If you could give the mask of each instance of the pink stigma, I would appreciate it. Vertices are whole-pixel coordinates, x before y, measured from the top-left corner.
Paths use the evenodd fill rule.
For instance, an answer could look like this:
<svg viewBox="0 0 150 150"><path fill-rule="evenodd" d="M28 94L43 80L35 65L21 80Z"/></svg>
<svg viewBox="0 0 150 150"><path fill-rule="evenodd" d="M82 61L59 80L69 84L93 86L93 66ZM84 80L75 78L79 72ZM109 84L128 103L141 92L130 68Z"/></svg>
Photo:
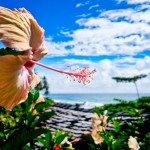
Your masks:
<svg viewBox="0 0 150 150"><path fill-rule="evenodd" d="M85 84L88 83L90 83L90 79L94 79L92 77L93 75L96 71L96 69L92 70L93 71L88 71L88 67L83 67L85 68L79 69L79 68L74 71L70 71L69 73L69 71L65 71L53 68L40 63L33 60L30 60L31 63L36 64L43 67L54 71L68 75L72 77L75 82L77 80L80 84L81 82Z"/></svg>

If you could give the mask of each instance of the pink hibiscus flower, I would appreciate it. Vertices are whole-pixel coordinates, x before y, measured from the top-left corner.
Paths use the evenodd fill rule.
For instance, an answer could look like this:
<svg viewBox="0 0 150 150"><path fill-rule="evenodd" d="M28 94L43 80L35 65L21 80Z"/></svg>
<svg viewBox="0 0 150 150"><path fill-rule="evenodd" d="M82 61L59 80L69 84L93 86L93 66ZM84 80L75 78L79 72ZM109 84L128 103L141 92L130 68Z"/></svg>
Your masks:
<svg viewBox="0 0 150 150"><path fill-rule="evenodd" d="M4 44L6 46L10 48L15 48L19 51L23 51L24 53L25 54L16 56L10 55L0 56L0 74L1 72L0 79L0 106L2 106L5 108L10 110L18 104L26 99L31 86L37 86L35 85L39 83L39 77L35 75L33 70L33 66L34 64L29 60L38 60L42 58L48 51L44 43L44 31L38 24L31 14L25 9L23 8L19 11L15 9L13 11L6 8L0 7L0 38Z"/></svg>
<svg viewBox="0 0 150 150"><path fill-rule="evenodd" d="M89 83L89 78L93 78L92 77L96 70L89 71L87 67L81 69L77 69L71 72L63 71L38 63L37 60L41 59L44 55L48 53L48 50L44 42L44 30L39 26L37 22L31 14L30 12L23 8L19 9L10 10L6 8L0 7L0 39L4 44L6 46L10 48L15 48L19 51L23 51L25 53L22 55L16 55L18 56L10 55L0 56L0 106L10 110L14 108L18 104L24 101L27 97L31 86L33 87L37 85L40 80L38 76L34 74L33 68L34 64L36 64L49 69L74 77L76 77L72 79L79 81L77 82Z"/></svg>

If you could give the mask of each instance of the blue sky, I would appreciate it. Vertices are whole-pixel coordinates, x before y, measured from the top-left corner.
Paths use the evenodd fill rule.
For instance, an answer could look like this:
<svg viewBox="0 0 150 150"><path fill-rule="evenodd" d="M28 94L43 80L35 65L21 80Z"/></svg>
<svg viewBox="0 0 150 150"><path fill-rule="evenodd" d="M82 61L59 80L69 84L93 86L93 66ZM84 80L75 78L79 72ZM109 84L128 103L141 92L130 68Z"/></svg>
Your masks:
<svg viewBox="0 0 150 150"><path fill-rule="evenodd" d="M36 1L32 0L12 0L8 1L4 0L0 0L0 5L11 9L16 8L24 7L31 12L40 25L45 29L45 39L49 52L40 62L56 68L62 69L79 67L88 66L92 69L96 67L97 71L94 76L94 80L88 85L83 85L67 79L64 75L50 71L40 67L35 67L40 76L46 76L50 85L50 92L55 93L121 93L134 93L135 91L134 85L126 83L117 83L111 79L115 76L132 76L144 73L148 75L145 79L138 81L139 91L143 93L149 93L150 89L150 22L150 0L109 0L105 1L99 0L57 0L53 1L47 0L40 0Z"/></svg>

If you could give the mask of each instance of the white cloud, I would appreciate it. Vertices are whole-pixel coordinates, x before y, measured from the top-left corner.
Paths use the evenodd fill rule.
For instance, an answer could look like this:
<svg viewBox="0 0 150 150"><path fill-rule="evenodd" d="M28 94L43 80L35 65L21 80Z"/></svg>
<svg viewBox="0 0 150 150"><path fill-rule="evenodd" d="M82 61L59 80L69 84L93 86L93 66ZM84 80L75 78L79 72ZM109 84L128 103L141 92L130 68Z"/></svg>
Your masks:
<svg viewBox="0 0 150 150"><path fill-rule="evenodd" d="M86 18L92 14L89 13L87 14L82 14L75 16L78 18Z"/></svg>
<svg viewBox="0 0 150 150"><path fill-rule="evenodd" d="M85 17L76 20L76 23L82 27L67 33L66 36L71 37L72 40L65 42L56 43L48 42L50 49L56 49L56 51L52 51L51 55L67 55L71 54L76 55L96 56L101 55L118 55L123 54L134 55L145 50L146 49L150 49L150 44L149 40L150 34L150 10L148 7L143 11L144 8L141 5L135 8L137 9L130 8L126 9L110 10L101 12L99 16L95 17L89 17L85 18ZM67 46L70 49L66 49Z"/></svg>
<svg viewBox="0 0 150 150"><path fill-rule="evenodd" d="M150 9L150 5L148 4L143 4L139 6L141 7L139 8L144 9Z"/></svg>
<svg viewBox="0 0 150 150"><path fill-rule="evenodd" d="M80 3L76 4L76 6L77 8L82 6L84 4L81 3Z"/></svg>
<svg viewBox="0 0 150 150"><path fill-rule="evenodd" d="M71 59L64 59L64 63L69 66L80 65L90 65L91 67L91 61L87 60L83 60Z"/></svg>
<svg viewBox="0 0 150 150"><path fill-rule="evenodd" d="M130 23L122 21L123 22L110 22L109 20L101 19L102 18L94 20L93 18L85 21L85 26L90 26L91 28L90 24L97 26L100 26L93 29L89 28L79 29L75 31L71 35L74 40L71 44L75 46L72 48L72 52L77 55L100 55L125 54L129 53L128 54L132 55L144 50L146 48L150 48L149 40L144 38L145 34L149 34L150 28L149 24L141 23ZM96 22L102 22L102 24L98 23Z"/></svg>
<svg viewBox="0 0 150 150"><path fill-rule="evenodd" d="M124 2L124 1L128 3L129 4L144 4L142 3L146 4L144 3L150 3L150 0L117 0L118 2L119 3Z"/></svg>
<svg viewBox="0 0 150 150"><path fill-rule="evenodd" d="M89 10L91 10L91 9L99 7L99 5L97 4L95 5L93 5L89 7Z"/></svg>
<svg viewBox="0 0 150 150"><path fill-rule="evenodd" d="M61 32L65 35L73 39L69 41L58 42L54 42L50 39L45 42L50 50L49 55L52 56L82 55L83 56L97 56L103 55L112 56L118 56L118 58L112 60L110 59L102 59L97 62L93 62L88 60L69 59L65 59L59 63L55 62L52 66L61 68L65 68L65 66L88 66L91 68L95 68L98 70L94 76L94 80L88 85L83 85L70 80L59 74L45 72L51 86L51 92L71 93L82 92L94 93L123 92L127 92L131 93L135 92L135 88L133 84L123 83L116 83L111 77L118 76L133 76L141 74L148 74L148 77L139 81L138 82L139 91L147 93L150 91L150 67L150 57L146 56L143 58L134 58L133 56L138 54L146 50L150 50L150 41L149 43L150 35L150 6L145 1L141 1L135 0L134 2L135 4L144 3L144 5L139 5L134 8L122 9L115 10L101 11L97 17L92 17L86 16L86 14L76 21L80 28L69 32ZM133 1L129 0L126 2L130 3Z"/></svg>
<svg viewBox="0 0 150 150"><path fill-rule="evenodd" d="M78 67L79 64L85 66L89 66L89 70L90 69L96 68L97 71L94 76L94 80L91 80L91 83L86 85L81 84L76 81L75 80L74 82L72 78L66 78L66 76L61 74L49 71L50 70L41 71L43 75L45 75L48 79L48 81L50 85L50 89L52 93L104 93L114 92L127 93L133 93L135 92L135 88L133 84L131 82L130 84L126 83L116 83L113 79L112 81L112 77L119 76L130 77L141 74L146 74L150 75L150 67L149 69L150 63L150 57L146 55L143 59L141 58L126 57L124 58L117 58L113 60L105 59L101 60L98 62L94 62L85 60L71 59L65 59L61 64L61 68L66 68L63 66L73 66L71 65ZM149 76L144 79L138 81L137 84L141 93L145 93L150 91L150 76ZM51 64L51 65L56 67L55 64Z"/></svg>
<svg viewBox="0 0 150 150"><path fill-rule="evenodd" d="M147 7L150 6L150 5L144 5L140 6L135 9L130 9L132 8L127 9L111 10L103 12L100 16L107 18L108 18L113 21L118 21L118 19L120 19L130 22L135 22L133 23L138 22L149 23L150 21L149 15L150 13L150 9ZM148 9L145 11L143 11L143 9Z"/></svg>
<svg viewBox="0 0 150 150"><path fill-rule="evenodd" d="M140 6L137 10L131 9L125 9L106 11L102 12L97 18L92 17L87 19L83 18L76 21L79 25L84 27L83 29L79 29L75 31L71 35L74 39L76 45L73 50L74 50L75 54L79 53L80 54L85 54L87 51L87 54L94 55L108 54L106 55L115 54L124 54L129 53L127 54L133 55L145 49L150 49L149 38L143 38L150 35L150 27L149 23L150 21L149 17L150 13L150 10L142 11ZM82 50L81 48L82 45Z"/></svg>
<svg viewBox="0 0 150 150"><path fill-rule="evenodd" d="M49 52L48 53L47 57L52 56L64 56L69 54L69 53L65 48L65 42L62 42L58 43L54 42L50 39L49 38L45 40L47 41L45 42L47 47L48 47Z"/></svg>
<svg viewBox="0 0 150 150"><path fill-rule="evenodd" d="M85 18L91 15L90 13L86 14L82 14L75 17L79 18Z"/></svg>
<svg viewBox="0 0 150 150"><path fill-rule="evenodd" d="M87 1L85 2L76 4L76 8L77 8L88 5L90 2L91 1Z"/></svg>

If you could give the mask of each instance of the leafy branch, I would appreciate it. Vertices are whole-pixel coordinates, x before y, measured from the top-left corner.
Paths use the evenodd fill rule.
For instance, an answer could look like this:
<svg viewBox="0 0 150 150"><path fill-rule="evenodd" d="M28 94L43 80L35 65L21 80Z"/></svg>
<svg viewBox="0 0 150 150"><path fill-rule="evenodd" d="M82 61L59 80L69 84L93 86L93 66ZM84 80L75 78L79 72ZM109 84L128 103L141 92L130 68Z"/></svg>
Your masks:
<svg viewBox="0 0 150 150"><path fill-rule="evenodd" d="M24 51L17 51L14 49L10 48L6 47L8 48L1 48L0 51L0 56L11 55L17 56L18 55L23 55L24 53Z"/></svg>
<svg viewBox="0 0 150 150"><path fill-rule="evenodd" d="M132 77L113 77L111 78L117 81L115 82L127 82L132 83L130 82L134 83L134 84L136 88L138 99L139 97L139 93L138 88L136 82L141 79L147 77L147 75L143 74L139 74L141 75L137 75Z"/></svg>

